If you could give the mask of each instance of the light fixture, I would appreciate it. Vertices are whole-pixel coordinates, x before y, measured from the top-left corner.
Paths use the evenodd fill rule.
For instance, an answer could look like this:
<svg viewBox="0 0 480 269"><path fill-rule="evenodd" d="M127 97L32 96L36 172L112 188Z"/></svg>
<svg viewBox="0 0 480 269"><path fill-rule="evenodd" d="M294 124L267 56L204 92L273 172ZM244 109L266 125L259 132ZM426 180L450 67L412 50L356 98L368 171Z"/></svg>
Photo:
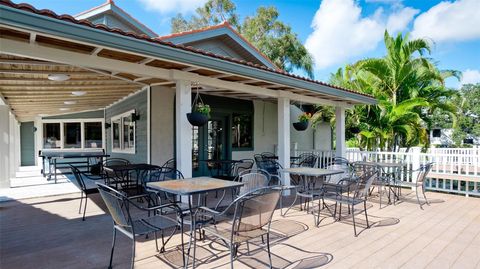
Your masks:
<svg viewBox="0 0 480 269"><path fill-rule="evenodd" d="M70 108L59 108L60 111L66 111L70 110Z"/></svg>
<svg viewBox="0 0 480 269"><path fill-rule="evenodd" d="M64 101L64 104L67 105L73 105L77 103L77 101Z"/></svg>
<svg viewBox="0 0 480 269"><path fill-rule="evenodd" d="M44 117L49 115L50 114L40 113L42 114L36 114L40 117Z"/></svg>
<svg viewBox="0 0 480 269"><path fill-rule="evenodd" d="M86 94L88 92L82 91L74 91L73 90L72 95L77 96L82 96Z"/></svg>
<svg viewBox="0 0 480 269"><path fill-rule="evenodd" d="M54 74L50 74L48 75L48 79L54 81L65 81L70 79L70 76L66 74L58 73Z"/></svg>

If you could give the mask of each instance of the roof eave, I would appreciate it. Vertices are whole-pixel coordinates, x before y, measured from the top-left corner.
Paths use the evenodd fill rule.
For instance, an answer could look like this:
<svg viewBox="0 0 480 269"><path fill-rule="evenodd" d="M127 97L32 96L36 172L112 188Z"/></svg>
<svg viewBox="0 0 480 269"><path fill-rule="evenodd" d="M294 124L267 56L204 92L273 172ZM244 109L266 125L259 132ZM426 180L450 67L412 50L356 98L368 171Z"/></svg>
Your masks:
<svg viewBox="0 0 480 269"><path fill-rule="evenodd" d="M0 20L0 24L21 28L36 32L54 35L59 37L97 45L110 48L130 51L137 54L160 58L173 61L185 63L206 68L264 80L293 87L304 89L333 96L352 101L356 103L369 104L376 104L376 100L372 97L357 93L339 89L313 82L280 74L267 69L262 69L249 66L196 53L187 49L182 49L156 43L153 39L149 41L110 32L86 26L72 23L54 18L18 9L3 5L0 5L0 9L2 13Z"/></svg>

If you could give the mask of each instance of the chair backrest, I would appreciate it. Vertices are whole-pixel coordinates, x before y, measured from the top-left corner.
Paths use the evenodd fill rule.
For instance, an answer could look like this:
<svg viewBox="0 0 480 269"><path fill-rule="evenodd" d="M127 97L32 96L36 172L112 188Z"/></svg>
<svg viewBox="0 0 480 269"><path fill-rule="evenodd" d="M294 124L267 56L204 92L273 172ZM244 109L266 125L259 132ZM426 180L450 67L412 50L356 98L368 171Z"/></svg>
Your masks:
<svg viewBox="0 0 480 269"><path fill-rule="evenodd" d="M352 167L347 164L331 164L326 167L326 169L331 170L341 170L344 172L340 174L331 175L328 180L329 183L334 183L334 184L338 183L341 179L348 178L350 178L352 175Z"/></svg>
<svg viewBox="0 0 480 269"><path fill-rule="evenodd" d="M369 169L364 172L357 178L354 192L353 193L353 198L358 199L366 199L368 195L369 190L374 180L378 177L378 173L379 173L377 169Z"/></svg>
<svg viewBox="0 0 480 269"><path fill-rule="evenodd" d="M86 186L81 173L79 169L76 167L72 165L70 165L72 173L73 174L76 181L82 191L84 191L86 190Z"/></svg>
<svg viewBox="0 0 480 269"><path fill-rule="evenodd" d="M97 183L98 189L100 193L115 224L119 226L126 227L132 227L132 221L129 210L129 205L128 198L119 192L110 187L106 186L107 185Z"/></svg>
<svg viewBox="0 0 480 269"><path fill-rule="evenodd" d="M162 201L166 201L172 202L177 200L175 195L166 192L155 190L148 189L146 185L149 182L156 182L168 180L185 179L182 173L176 169L167 167L159 167L148 171L148 177L142 177L142 183L143 187L146 192L151 192L156 193L162 204Z"/></svg>
<svg viewBox="0 0 480 269"><path fill-rule="evenodd" d="M104 161L103 162L103 166L123 165L127 165L131 162L125 159L119 158L109 158Z"/></svg>
<svg viewBox="0 0 480 269"><path fill-rule="evenodd" d="M271 223L272 217L280 197L281 190L268 187L266 188L261 188L245 194L236 199L233 203L235 203L235 210L233 226L233 234L240 234L243 232L247 232L261 229Z"/></svg>
<svg viewBox="0 0 480 269"><path fill-rule="evenodd" d="M241 162L236 162L233 167L232 176L237 176L244 171L252 169L252 168L254 164L254 160L250 159L243 159L239 161Z"/></svg>
<svg viewBox="0 0 480 269"><path fill-rule="evenodd" d="M277 156L273 153L269 152L262 152L261 155L263 158L272 159L273 159Z"/></svg>
<svg viewBox="0 0 480 269"><path fill-rule="evenodd" d="M257 172L251 172L249 173L245 173L240 175L238 181L243 183L245 184L240 187L239 194L237 195L242 195L260 188L268 186L269 180L267 176L265 174Z"/></svg>
<svg viewBox="0 0 480 269"><path fill-rule="evenodd" d="M328 165L340 164L341 165L350 165L350 161L347 159L343 157L335 157L331 159Z"/></svg>
<svg viewBox="0 0 480 269"><path fill-rule="evenodd" d="M427 163L420 166L419 172L417 176L417 183L423 183L425 180L428 174L432 168L433 164L434 163Z"/></svg>
<svg viewBox="0 0 480 269"><path fill-rule="evenodd" d="M260 169L267 171L269 174L274 175L279 175L279 170L284 168L279 164L279 163L274 160L270 159L265 159L265 160L257 162L256 163L257 168Z"/></svg>
<svg viewBox="0 0 480 269"><path fill-rule="evenodd" d="M176 169L176 162L175 158L171 158L173 159L170 159L163 164L162 167L170 168L172 169Z"/></svg>
<svg viewBox="0 0 480 269"><path fill-rule="evenodd" d="M318 158L318 156L314 154L307 154L309 155L300 156L300 160L299 165L301 167L312 167L310 168L316 167Z"/></svg>

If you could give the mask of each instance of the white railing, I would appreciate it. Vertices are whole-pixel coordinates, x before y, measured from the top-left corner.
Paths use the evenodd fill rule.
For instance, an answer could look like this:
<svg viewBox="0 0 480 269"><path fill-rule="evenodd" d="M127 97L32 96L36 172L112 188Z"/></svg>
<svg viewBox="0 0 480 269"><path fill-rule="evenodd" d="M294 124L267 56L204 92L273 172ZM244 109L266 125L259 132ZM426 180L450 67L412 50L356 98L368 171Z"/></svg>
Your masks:
<svg viewBox="0 0 480 269"><path fill-rule="evenodd" d="M347 159L352 162L361 161L388 162L400 162L405 164L400 176L401 182L415 182L417 174L415 170L419 168L421 164L433 162L434 164L429 174L427 182L427 189L438 191L480 196L480 149L434 149L430 150L426 153L421 153L420 148L413 148L406 152L361 151L358 149L348 149L346 153ZM297 156L303 153L314 153L320 156L318 166L325 167L330 158L335 156L335 151L315 150L296 150L295 155Z"/></svg>
<svg viewBox="0 0 480 269"><path fill-rule="evenodd" d="M317 167L325 167L330 163L332 158L335 157L335 151L333 150L294 150L293 156L297 157L303 154L309 153L313 153L319 157L317 160Z"/></svg>

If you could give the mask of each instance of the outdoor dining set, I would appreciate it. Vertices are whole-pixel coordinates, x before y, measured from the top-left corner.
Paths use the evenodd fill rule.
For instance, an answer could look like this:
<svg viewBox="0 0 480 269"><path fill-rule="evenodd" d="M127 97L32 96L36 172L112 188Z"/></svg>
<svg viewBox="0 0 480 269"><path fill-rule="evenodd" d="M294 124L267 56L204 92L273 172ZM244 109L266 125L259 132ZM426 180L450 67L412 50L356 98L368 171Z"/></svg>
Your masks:
<svg viewBox="0 0 480 269"><path fill-rule="evenodd" d="M110 158L102 161L100 172L94 176L71 165L72 172L82 191L79 213L83 210L84 221L88 195L99 192L113 220L113 240L109 268L112 267L117 231L132 239L132 269L135 261L135 240L140 237L154 235L157 252L165 252L165 246L176 233L180 232L183 267L196 266L196 250L197 238L205 239L208 234L211 239L219 239L230 251L230 263L232 268L240 245L260 237L267 248L270 267L272 263L270 248L270 224L275 210L279 207L281 216L286 216L295 206L313 215L313 224L318 227L321 221L321 212L327 213L337 220L342 220L342 206L347 206L348 215L353 221L354 235L357 236L356 215L364 213L368 229L367 199L377 192L382 208L382 196L386 196L389 204L395 204L400 200L402 187L408 186L415 187L418 202L422 208L420 197L428 204L424 191L424 180L432 164L426 164L414 171L417 175L417 180L412 184L401 179L408 167L399 161L366 161L350 163L346 158L334 157L329 159L326 165L320 165L319 157L312 153L307 153L291 158L290 168L283 168L277 161L278 157L271 153L256 154L253 159L235 160L206 160L211 176L185 178L177 168L174 158L161 166L146 164L134 164L124 159ZM293 201L284 208L286 194L294 195ZM184 241L184 234L188 234L188 243ZM157 241L159 234L162 242L160 247ZM92 186L90 180L95 180L96 185ZM287 177L291 180L280 180Z"/></svg>

